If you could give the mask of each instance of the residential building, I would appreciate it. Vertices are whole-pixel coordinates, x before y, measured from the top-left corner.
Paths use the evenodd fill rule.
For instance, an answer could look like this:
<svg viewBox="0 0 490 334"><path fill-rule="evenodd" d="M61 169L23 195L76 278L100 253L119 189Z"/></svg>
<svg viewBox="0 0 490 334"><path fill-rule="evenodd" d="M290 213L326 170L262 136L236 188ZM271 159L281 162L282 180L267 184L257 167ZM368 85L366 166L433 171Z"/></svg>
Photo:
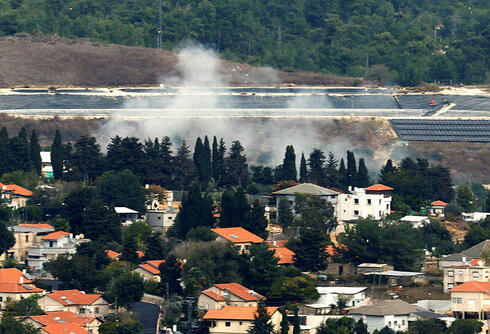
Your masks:
<svg viewBox="0 0 490 334"><path fill-rule="evenodd" d="M279 259L278 264L279 265L292 265L294 264L294 260L295 254L294 252L285 247L274 247L268 249L274 251L274 255Z"/></svg>
<svg viewBox="0 0 490 334"><path fill-rule="evenodd" d="M36 328L42 328L40 329L48 328L48 330L53 327L46 327L48 326L60 324L73 324L85 329L88 333L93 334L99 333L99 327L102 322L98 318L93 316L87 317L82 317L72 312L68 311L56 311L52 312L47 312L46 314L37 316L29 316L26 320L26 322L31 324ZM69 331L65 333L71 333ZM65 332L57 332L59 333L63 333Z"/></svg>
<svg viewBox="0 0 490 334"><path fill-rule="evenodd" d="M485 259L473 259L465 265L459 266L447 266L443 268L444 276L443 285L444 283L444 291L446 294L450 290L466 282L470 281L489 282L490 267L485 265Z"/></svg>
<svg viewBox="0 0 490 334"><path fill-rule="evenodd" d="M370 299L366 295L366 287L317 287L316 289L320 295L319 299L313 303L304 305L301 310L301 314L313 315L314 314L318 315L327 314L330 310L332 304L337 305L342 298L345 302L347 308L352 307L357 307L367 305Z"/></svg>
<svg viewBox="0 0 490 334"><path fill-rule="evenodd" d="M28 248L31 246L37 245L41 243L41 238L49 233L54 232L54 228L48 224L21 224L7 228L12 232L15 238L15 242L14 246L5 253L0 256L0 261L4 261L7 257L15 259L17 263L23 263L27 260L28 254Z"/></svg>
<svg viewBox="0 0 490 334"><path fill-rule="evenodd" d="M200 309L211 310L221 309L228 305L237 306L244 306L257 307L259 301L267 299L263 296L237 283L227 283L225 284L216 284L201 292L198 301L198 306Z"/></svg>
<svg viewBox="0 0 490 334"><path fill-rule="evenodd" d="M419 283L422 284L426 283L425 278L425 273L419 272L398 271L394 270L387 270L389 271L373 272L369 272L363 274L368 275L379 276L378 281L381 282L381 278L384 278L386 281L388 286L409 286L415 283Z"/></svg>
<svg viewBox="0 0 490 334"><path fill-rule="evenodd" d="M54 178L52 163L51 158L51 152L49 151L42 151L40 152L41 162L41 173L42 177L47 178Z"/></svg>
<svg viewBox="0 0 490 334"><path fill-rule="evenodd" d="M108 258L109 258L114 261L118 261L121 255L121 253L118 253L114 251L110 250L106 250L105 252Z"/></svg>
<svg viewBox="0 0 490 334"><path fill-rule="evenodd" d="M159 267L161 263L162 263L166 260L150 260L152 261L147 261L141 264L135 269L133 271L139 274L143 277L144 280L150 280L158 282L162 281L161 280Z"/></svg>
<svg viewBox="0 0 490 334"><path fill-rule="evenodd" d="M76 247L81 243L89 241L88 239L83 239L79 236L73 237L73 235L67 232L61 231L57 231L46 235L41 238L41 243L37 245L28 247L28 257L27 259L28 265L38 270L42 270L44 263L52 259L54 259L61 254L72 254L76 253Z"/></svg>
<svg viewBox="0 0 490 334"><path fill-rule="evenodd" d="M6 282L0 281L0 307L4 308L8 300L18 301L22 299L27 298L34 295L40 295L45 291L42 289L40 289L30 284L23 284L22 276L18 282Z"/></svg>
<svg viewBox="0 0 490 334"><path fill-rule="evenodd" d="M215 228L210 230L218 235L216 241L230 242L236 247L237 247L240 253L248 252L249 247L253 244L258 244L264 242L264 240L258 236L252 233L241 227L231 227L227 228Z"/></svg>
<svg viewBox="0 0 490 334"><path fill-rule="evenodd" d="M246 334L253 324L256 315L257 309L256 307L244 306L226 306L222 309L210 310L201 318L210 322L209 332L212 334L218 333L223 334ZM271 318L270 322L271 322L274 332L280 332L280 323L282 319L282 315L277 307L267 307L267 312Z"/></svg>
<svg viewBox="0 0 490 334"><path fill-rule="evenodd" d="M425 216L420 216L408 215L401 218L400 221L410 223L415 228L420 228L425 224L430 223L430 219L429 218Z"/></svg>
<svg viewBox="0 0 490 334"><path fill-rule="evenodd" d="M488 321L490 314L490 282L486 282L468 281L450 290L451 296L451 310L454 317L463 319L472 318L482 321L484 325L481 333L486 333L489 328Z"/></svg>
<svg viewBox="0 0 490 334"><path fill-rule="evenodd" d="M154 209L147 210L146 215L146 221L151 227L155 231L160 233L165 236L168 231L175 221L176 217L180 210L181 202L168 201L168 202L164 204L160 204Z"/></svg>
<svg viewBox="0 0 490 334"><path fill-rule="evenodd" d="M104 299L101 294L85 294L84 292L77 290L58 290L47 294L41 297L38 301L39 307L46 312L59 311L69 311L74 313L79 316L84 316L88 317L92 316L97 317L105 317L109 312L109 302Z"/></svg>
<svg viewBox="0 0 490 334"><path fill-rule="evenodd" d="M27 272L24 268L23 272L16 268L3 268L5 269L0 269L0 282L3 283L12 283L29 284L33 284L35 281L34 277L27 273Z"/></svg>
<svg viewBox="0 0 490 334"><path fill-rule="evenodd" d="M449 266L461 266L465 265L470 261L474 259L479 259L483 258L485 253L490 252L490 239L486 239L478 244L467 249L459 253L452 254L448 256L444 256L440 259L439 264L439 269L443 270L444 267Z"/></svg>
<svg viewBox="0 0 490 334"><path fill-rule="evenodd" d="M472 223L484 220L488 217L490 216L490 213L486 212L475 212L471 213L462 213L462 218L468 222Z"/></svg>
<svg viewBox="0 0 490 334"><path fill-rule="evenodd" d="M416 308L408 303L397 299L392 300L384 300L374 301L372 305L368 306L363 306L352 310L348 313L353 316L356 321L361 320L361 319L366 323L369 333L372 333L376 330L380 330L385 327L387 327L395 331L404 331L408 330L408 325L409 315L414 312L418 312Z"/></svg>
<svg viewBox="0 0 490 334"><path fill-rule="evenodd" d="M390 265L386 264L370 263L362 263L357 266L357 273L359 274L363 273L380 272L391 270L394 270L394 267Z"/></svg>
<svg viewBox="0 0 490 334"><path fill-rule="evenodd" d="M29 190L14 184L7 185L0 183L0 203L4 202L3 203L12 208L15 209L26 207L27 204L33 195L33 192Z"/></svg>
<svg viewBox="0 0 490 334"><path fill-rule="evenodd" d="M87 330L75 324L71 323L53 323L46 326L40 328L40 333L43 334L85 334L89 333Z"/></svg>
<svg viewBox="0 0 490 334"><path fill-rule="evenodd" d="M121 223L124 224L131 224L137 220L138 218L138 211L125 207L115 207L114 209L115 211L118 215Z"/></svg>
<svg viewBox="0 0 490 334"><path fill-rule="evenodd" d="M444 217L444 209L447 204L448 203L438 200L432 202L429 211L432 216Z"/></svg>
<svg viewBox="0 0 490 334"><path fill-rule="evenodd" d="M372 187L364 188L359 188L355 187L354 190L350 189L349 193L341 194L338 197L338 204L336 210L338 220L344 222L356 221L360 218L366 218L369 216L377 220L391 213L391 196L384 193L380 193L373 190L371 191L367 191ZM379 187L375 187L374 189L381 188Z"/></svg>

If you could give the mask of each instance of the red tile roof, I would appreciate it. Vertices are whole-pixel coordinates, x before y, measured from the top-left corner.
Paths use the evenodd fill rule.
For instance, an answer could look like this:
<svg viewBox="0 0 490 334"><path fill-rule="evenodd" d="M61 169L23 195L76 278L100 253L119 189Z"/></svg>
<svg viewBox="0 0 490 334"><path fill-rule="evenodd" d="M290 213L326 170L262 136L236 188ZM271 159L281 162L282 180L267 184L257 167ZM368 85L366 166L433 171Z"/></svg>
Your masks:
<svg viewBox="0 0 490 334"><path fill-rule="evenodd" d="M121 255L121 253L118 253L114 251L110 250L107 250L105 251L107 256L111 259L115 259L117 257Z"/></svg>
<svg viewBox="0 0 490 334"><path fill-rule="evenodd" d="M431 206L446 206L447 204L448 203L438 200L433 202L432 201Z"/></svg>
<svg viewBox="0 0 490 334"><path fill-rule="evenodd" d="M82 327L85 327L87 324L87 322L91 322L97 318L93 317L81 317L74 313L70 311L54 311L52 312L48 312L44 315L34 316L30 316L31 319L35 321L44 326L52 324L56 324L64 322L65 323L72 323Z"/></svg>
<svg viewBox="0 0 490 334"><path fill-rule="evenodd" d="M201 293L211 298L216 301L225 301L225 298L223 296L219 295L216 293L212 291L209 291L205 290Z"/></svg>
<svg viewBox="0 0 490 334"><path fill-rule="evenodd" d="M28 279L24 276L23 272L15 268L8 268L4 269L0 269L0 282L3 283L14 283L19 284L20 282L20 278L23 278L23 283L27 283L26 284L35 282L32 280Z"/></svg>
<svg viewBox="0 0 490 334"><path fill-rule="evenodd" d="M249 320L251 321L255 319L257 309L256 307L240 306L226 306L222 309L216 310L209 310L203 317L203 319L208 320ZM266 307L267 311L269 315L273 314L279 309L276 307Z"/></svg>
<svg viewBox="0 0 490 334"><path fill-rule="evenodd" d="M475 267L479 266L479 262L483 262L483 264L485 264L485 260L483 259L473 259L468 263L472 266L476 266Z"/></svg>
<svg viewBox="0 0 490 334"><path fill-rule="evenodd" d="M138 267L149 272L150 273L154 275L159 275L160 273L159 269L158 269L151 265L146 263L142 263L144 264L140 264Z"/></svg>
<svg viewBox="0 0 490 334"><path fill-rule="evenodd" d="M267 244L272 247L284 247L288 241L289 240L277 240L275 241L266 241Z"/></svg>
<svg viewBox="0 0 490 334"><path fill-rule="evenodd" d="M139 258L142 258L146 255L141 251L136 251L137 254Z"/></svg>
<svg viewBox="0 0 490 334"><path fill-rule="evenodd" d="M0 183L0 190L3 191L3 188L6 187L6 189L5 190L13 193L20 196L29 197L33 195L33 192L29 190L14 184L6 185Z"/></svg>
<svg viewBox="0 0 490 334"><path fill-rule="evenodd" d="M210 230L214 232L229 241L235 243L262 243L264 240L258 236L252 233L241 227L230 227L228 228L215 228Z"/></svg>
<svg viewBox="0 0 490 334"><path fill-rule="evenodd" d="M86 294L78 290L74 289L75 290L62 290L54 291L46 295L46 296L59 302L65 305L90 305L94 303L98 299L103 295L99 294Z"/></svg>
<svg viewBox="0 0 490 334"><path fill-rule="evenodd" d="M69 235L69 233L68 232L60 231L56 231L58 232L53 232L43 237L42 236L42 240L57 240L64 236Z"/></svg>
<svg viewBox="0 0 490 334"><path fill-rule="evenodd" d="M390 187L389 187L382 184L375 184L370 186L366 188L365 189L365 190L370 191L391 191L395 189Z"/></svg>
<svg viewBox="0 0 490 334"><path fill-rule="evenodd" d="M454 288L449 290L451 292L479 292L490 293L490 282L486 282L468 281Z"/></svg>
<svg viewBox="0 0 490 334"><path fill-rule="evenodd" d="M275 256L279 259L278 263L279 265L286 264L294 264L294 257L295 253L287 248L285 247L279 247L275 248L269 248L275 252Z"/></svg>
<svg viewBox="0 0 490 334"><path fill-rule="evenodd" d="M3 293L41 293L45 290L26 284L12 283L4 282L0 282L0 292Z"/></svg>
<svg viewBox="0 0 490 334"><path fill-rule="evenodd" d="M263 296L237 283L226 283L224 284L215 284L214 286L221 290L225 290L228 291L233 294L245 301L258 301L267 299Z"/></svg>
<svg viewBox="0 0 490 334"><path fill-rule="evenodd" d="M165 260L151 260L144 262L158 269L161 263L165 262Z"/></svg>
<svg viewBox="0 0 490 334"><path fill-rule="evenodd" d="M52 226L48 224L20 224L16 226L22 227L31 228L48 229L49 228L53 229L53 226Z"/></svg>
<svg viewBox="0 0 490 334"><path fill-rule="evenodd" d="M87 330L75 324L71 323L53 323L41 328L41 330L46 333L51 334L87 334L88 332Z"/></svg>

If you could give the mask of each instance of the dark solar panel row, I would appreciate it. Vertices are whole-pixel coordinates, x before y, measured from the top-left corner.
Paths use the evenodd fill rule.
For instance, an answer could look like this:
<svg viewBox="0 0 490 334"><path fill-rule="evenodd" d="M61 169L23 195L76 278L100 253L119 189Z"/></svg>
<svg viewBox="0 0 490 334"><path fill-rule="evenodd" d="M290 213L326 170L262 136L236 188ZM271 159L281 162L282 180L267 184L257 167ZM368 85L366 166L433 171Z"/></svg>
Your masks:
<svg viewBox="0 0 490 334"><path fill-rule="evenodd" d="M410 141L461 142L490 142L490 120L448 120L426 119L392 119L390 122L394 131L401 140Z"/></svg>

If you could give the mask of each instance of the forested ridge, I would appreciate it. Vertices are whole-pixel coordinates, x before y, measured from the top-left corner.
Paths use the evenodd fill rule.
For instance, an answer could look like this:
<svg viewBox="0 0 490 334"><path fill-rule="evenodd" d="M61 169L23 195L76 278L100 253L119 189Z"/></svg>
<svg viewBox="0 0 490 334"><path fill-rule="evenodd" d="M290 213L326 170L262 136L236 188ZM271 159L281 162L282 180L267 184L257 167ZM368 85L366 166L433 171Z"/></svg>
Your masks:
<svg viewBox="0 0 490 334"><path fill-rule="evenodd" d="M485 83L488 79L489 20L490 14L488 2L483 0L461 1L437 0L428 1L388 0L295 0L163 0L162 5L162 39L164 48L173 49L185 40L191 39L217 51L226 59L270 66L285 70L297 70L318 71L351 76L366 76L370 79L407 85L415 85L422 81L450 80L454 83ZM11 35L22 32L45 35L55 34L72 38L87 37L98 41L127 45L155 47L157 43L159 0L118 1L82 0L0 0L0 35Z"/></svg>

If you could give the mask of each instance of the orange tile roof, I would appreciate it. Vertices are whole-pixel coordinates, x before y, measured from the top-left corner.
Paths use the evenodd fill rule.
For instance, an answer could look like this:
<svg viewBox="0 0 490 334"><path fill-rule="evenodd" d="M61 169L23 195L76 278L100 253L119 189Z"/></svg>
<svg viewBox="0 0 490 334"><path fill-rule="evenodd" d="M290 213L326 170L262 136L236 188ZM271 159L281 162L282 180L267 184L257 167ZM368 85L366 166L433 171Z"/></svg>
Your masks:
<svg viewBox="0 0 490 334"><path fill-rule="evenodd" d="M147 271L154 275L159 275L160 273L159 269L158 269L151 265L146 263L142 263L144 264L140 264L138 267Z"/></svg>
<svg viewBox="0 0 490 334"><path fill-rule="evenodd" d="M3 293L41 293L45 290L26 284L12 283L4 282L0 282L0 292Z"/></svg>
<svg viewBox="0 0 490 334"><path fill-rule="evenodd" d="M137 254L139 258L142 258L146 255L141 251L136 251Z"/></svg>
<svg viewBox="0 0 490 334"><path fill-rule="evenodd" d="M264 240L258 236L252 233L241 227L230 227L228 228L215 228L210 230L214 232L229 241L235 243L262 243Z"/></svg>
<svg viewBox="0 0 490 334"><path fill-rule="evenodd" d="M210 310L204 315L202 319L208 320L249 320L251 321L255 319L257 309L256 307L240 306L225 306L224 308L216 310ZM266 309L269 315L274 314L278 309L278 307L267 307Z"/></svg>
<svg viewBox="0 0 490 334"><path fill-rule="evenodd" d="M454 288L449 290L451 292L479 292L490 293L490 282L486 282L468 281Z"/></svg>
<svg viewBox="0 0 490 334"><path fill-rule="evenodd" d="M225 301L225 298L223 296L219 295L216 293L212 291L209 291L205 290L201 292L201 293L211 298L216 301Z"/></svg>
<svg viewBox="0 0 490 334"><path fill-rule="evenodd" d="M264 300L267 298L237 283L225 283L223 284L214 284L214 286L221 290L225 290L235 295L243 300L248 301L257 301Z"/></svg>
<svg viewBox="0 0 490 334"><path fill-rule="evenodd" d="M110 250L106 250L105 252L107 256L111 259L115 259L117 257L121 255L121 253L118 253L114 251Z"/></svg>
<svg viewBox="0 0 490 334"><path fill-rule="evenodd" d="M382 184L375 184L370 186L366 188L365 189L365 190L372 191L391 191L395 189L390 187L389 187Z"/></svg>
<svg viewBox="0 0 490 334"><path fill-rule="evenodd" d="M48 224L20 224L16 226L30 228L35 228L44 229L49 228L53 229L53 226L52 226Z"/></svg>
<svg viewBox="0 0 490 334"><path fill-rule="evenodd" d="M9 191L17 195L23 196L25 197L29 197L33 195L33 192L29 190L14 184L6 185L0 184L0 190L3 190L4 185L6 187L6 191Z"/></svg>
<svg viewBox="0 0 490 334"><path fill-rule="evenodd" d="M446 206L447 204L448 203L438 200L433 202L432 201L431 206Z"/></svg>
<svg viewBox="0 0 490 334"><path fill-rule="evenodd" d="M42 236L42 240L57 240L64 236L69 235L69 233L68 232L60 231L56 231L58 232L53 232L43 237Z"/></svg>
<svg viewBox="0 0 490 334"><path fill-rule="evenodd" d="M26 284L35 282L32 280L28 279L24 276L23 272L15 268L8 268L4 269L0 269L0 282L3 283L14 283L19 284L21 276L23 279L23 283L27 283Z"/></svg>
<svg viewBox="0 0 490 334"><path fill-rule="evenodd" d="M278 240L276 241L266 241L267 244L272 247L284 247L288 241L289 240Z"/></svg>
<svg viewBox="0 0 490 334"><path fill-rule="evenodd" d="M294 257L295 253L287 248L285 247L279 247L275 248L270 248L271 251L272 249L275 253L274 255L278 258L279 258L278 264L282 265L283 264L294 264Z"/></svg>
<svg viewBox="0 0 490 334"><path fill-rule="evenodd" d="M483 264L485 264L485 260L483 259L473 259L468 263L472 266L479 266L479 262L483 262Z"/></svg>
<svg viewBox="0 0 490 334"><path fill-rule="evenodd" d="M146 263L158 269L161 263L165 262L165 260L149 260L144 263Z"/></svg>
<svg viewBox="0 0 490 334"><path fill-rule="evenodd" d="M46 333L51 334L87 334L88 332L87 330L75 324L71 323L53 323L41 328L41 330Z"/></svg>
<svg viewBox="0 0 490 334"><path fill-rule="evenodd" d="M68 323L72 323L82 327L85 327L87 324L87 322L91 322L97 318L95 317L81 317L74 313L70 311L51 311L53 312L48 312L44 315L34 316L30 316L31 319L35 321L44 326L52 324L63 323L61 322Z"/></svg>
<svg viewBox="0 0 490 334"><path fill-rule="evenodd" d="M98 299L103 295L99 294L86 294L78 290L74 289L75 290L58 290L48 294L46 296L63 304L64 305L90 305L94 303Z"/></svg>

